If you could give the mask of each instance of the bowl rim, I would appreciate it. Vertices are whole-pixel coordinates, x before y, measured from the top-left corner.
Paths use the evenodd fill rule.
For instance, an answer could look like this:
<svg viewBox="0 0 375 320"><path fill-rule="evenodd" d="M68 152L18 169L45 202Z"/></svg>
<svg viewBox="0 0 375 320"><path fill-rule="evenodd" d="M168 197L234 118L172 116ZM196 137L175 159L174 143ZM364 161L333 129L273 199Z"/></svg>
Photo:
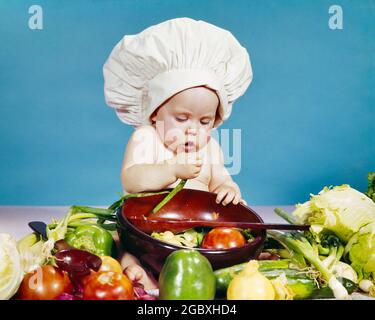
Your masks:
<svg viewBox="0 0 375 320"><path fill-rule="evenodd" d="M202 253L207 254L221 254L232 253L238 251L242 251L250 248L255 247L265 241L266 235L266 230L259 230L259 234L251 241L240 247L235 248L223 249L208 249L196 247L177 246L152 237L138 228L129 221L126 216L123 212L124 203L117 210L116 215L119 222L117 228L123 229L130 228L139 236L145 240L152 241L165 247L172 250L181 250L185 249L190 250L197 250ZM261 223L265 221L251 208L241 203L237 204L246 207ZM192 190L204 192L211 193L206 191L200 190L190 189Z"/></svg>

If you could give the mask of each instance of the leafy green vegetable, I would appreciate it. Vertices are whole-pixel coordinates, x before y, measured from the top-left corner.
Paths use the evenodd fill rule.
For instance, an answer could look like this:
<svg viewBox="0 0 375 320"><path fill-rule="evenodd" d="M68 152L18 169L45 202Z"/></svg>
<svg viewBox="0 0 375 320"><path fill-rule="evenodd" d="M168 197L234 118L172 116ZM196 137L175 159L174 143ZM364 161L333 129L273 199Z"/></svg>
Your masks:
<svg viewBox="0 0 375 320"><path fill-rule="evenodd" d="M331 188L326 187L316 195L311 195L310 200L302 204L299 204L293 214L296 218L296 223L303 224L311 224L311 230L314 234L318 234L325 229L334 232L342 241L347 242L362 227L375 220L375 203L365 195L347 185L344 185Z"/></svg>
<svg viewBox="0 0 375 320"><path fill-rule="evenodd" d="M267 236L264 243L264 250L268 250L282 249L284 248L278 241L267 235Z"/></svg>
<svg viewBox="0 0 375 320"><path fill-rule="evenodd" d="M318 195L311 195L310 200L302 204L299 204L293 214L295 218L295 223L311 224L311 239L308 237L314 248L317 249L322 261L326 268L336 275L340 275L348 278L355 282L365 279L375 279L375 203L365 195L371 196L373 191L375 177L375 173L368 173L369 187L366 195L345 185L339 186L332 188L325 187ZM287 213L283 212L279 209L274 211L289 221L289 217ZM349 265L343 262L351 263Z"/></svg>
<svg viewBox="0 0 375 320"><path fill-rule="evenodd" d="M341 258L344 252L344 246L340 240L336 235L330 234L322 234L319 240L321 242L316 244L318 246L318 250L320 255L327 256L330 258L331 262L332 263L340 261Z"/></svg>
<svg viewBox="0 0 375 320"><path fill-rule="evenodd" d="M368 175L368 188L366 193L365 194L371 199L375 202L375 172L369 172Z"/></svg>
<svg viewBox="0 0 375 320"><path fill-rule="evenodd" d="M35 233L31 233L18 241L17 246L18 251L20 256L21 266L24 273L28 273L33 271L37 268L45 263L52 255L52 250L54 247L54 240L44 241L41 236Z"/></svg>
<svg viewBox="0 0 375 320"><path fill-rule="evenodd" d="M350 280L354 283L358 283L358 279L357 274L351 266L341 261L340 260L344 253L344 246L337 236L330 234L323 234L320 238L320 243L317 243L319 253L323 264L337 277L345 278Z"/></svg>
<svg viewBox="0 0 375 320"><path fill-rule="evenodd" d="M375 281L375 221L360 229L360 231L352 237L345 247L345 252L348 256L351 262L352 267L357 271L359 279L367 279L371 278Z"/></svg>
<svg viewBox="0 0 375 320"><path fill-rule="evenodd" d="M254 239L254 237L251 232L252 232L251 229L243 229L242 232L247 242L252 242Z"/></svg>
<svg viewBox="0 0 375 320"><path fill-rule="evenodd" d="M21 266L20 257L16 246L16 242L14 238L7 234L0 234L0 300L10 299L17 291L23 278L23 272Z"/></svg>

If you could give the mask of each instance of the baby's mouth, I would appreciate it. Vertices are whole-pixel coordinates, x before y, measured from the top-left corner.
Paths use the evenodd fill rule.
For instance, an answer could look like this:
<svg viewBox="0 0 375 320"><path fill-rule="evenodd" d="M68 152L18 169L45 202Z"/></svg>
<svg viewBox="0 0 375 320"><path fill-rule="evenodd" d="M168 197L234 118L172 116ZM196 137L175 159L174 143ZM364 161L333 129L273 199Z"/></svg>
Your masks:
<svg viewBox="0 0 375 320"><path fill-rule="evenodd" d="M196 146L194 142L190 141L189 141L185 143L184 146L186 151L190 151L195 150Z"/></svg>

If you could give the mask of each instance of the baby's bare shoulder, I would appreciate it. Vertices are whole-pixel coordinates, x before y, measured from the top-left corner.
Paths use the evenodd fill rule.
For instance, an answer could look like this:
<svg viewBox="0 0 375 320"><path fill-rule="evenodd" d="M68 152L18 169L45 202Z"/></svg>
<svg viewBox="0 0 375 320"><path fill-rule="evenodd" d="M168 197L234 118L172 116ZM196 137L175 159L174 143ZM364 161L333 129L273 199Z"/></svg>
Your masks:
<svg viewBox="0 0 375 320"><path fill-rule="evenodd" d="M223 153L222 149L219 143L215 138L211 137L211 138L208 144L207 145L207 152L211 161L211 164L216 164L222 159Z"/></svg>
<svg viewBox="0 0 375 320"><path fill-rule="evenodd" d="M150 125L142 125L144 126L137 127L130 137L130 140L138 141L144 139L149 138L147 139L154 138L156 135L156 131L154 127Z"/></svg>
<svg viewBox="0 0 375 320"><path fill-rule="evenodd" d="M152 163L156 162L156 157L155 153L156 147L155 129L151 126L143 126L137 128L132 134L128 141L127 146L125 151L124 162L124 167L126 168L131 166L135 164Z"/></svg>
<svg viewBox="0 0 375 320"><path fill-rule="evenodd" d="M127 144L127 149L133 150L134 146L135 147L139 148L143 146L143 148L155 148L155 146L157 142L157 138L155 129L151 126L146 125L136 128L135 130L130 137Z"/></svg>

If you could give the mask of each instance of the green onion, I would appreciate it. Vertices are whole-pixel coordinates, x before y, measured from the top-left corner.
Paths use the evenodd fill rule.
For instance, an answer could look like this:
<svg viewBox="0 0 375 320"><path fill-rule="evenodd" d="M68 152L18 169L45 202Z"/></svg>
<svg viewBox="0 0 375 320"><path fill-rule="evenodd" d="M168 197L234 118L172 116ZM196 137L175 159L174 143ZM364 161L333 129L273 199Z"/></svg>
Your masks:
<svg viewBox="0 0 375 320"><path fill-rule="evenodd" d="M280 208L275 208L274 211L277 215L281 217L288 222L292 224L296 224L296 223L295 219L291 216L285 211Z"/></svg>
<svg viewBox="0 0 375 320"><path fill-rule="evenodd" d="M155 206L151 213L154 214L157 212L173 198L179 191L183 189L187 181L188 180L182 179L176 187L168 193L168 194L160 203Z"/></svg>

